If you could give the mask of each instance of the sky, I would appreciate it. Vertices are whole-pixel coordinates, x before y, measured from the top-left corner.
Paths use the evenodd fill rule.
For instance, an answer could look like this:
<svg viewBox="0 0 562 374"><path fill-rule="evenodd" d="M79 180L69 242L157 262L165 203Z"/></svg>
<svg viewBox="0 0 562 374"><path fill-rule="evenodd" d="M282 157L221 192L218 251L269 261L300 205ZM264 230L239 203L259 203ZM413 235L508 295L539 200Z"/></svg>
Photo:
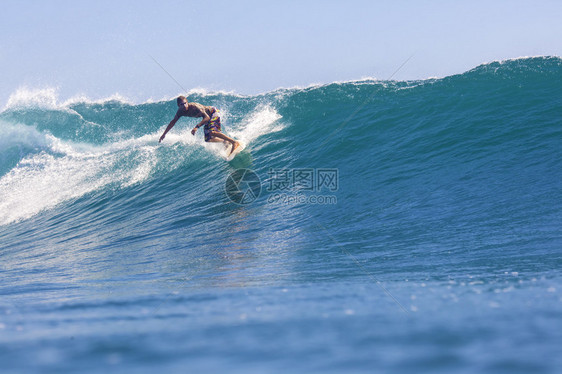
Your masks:
<svg viewBox="0 0 562 374"><path fill-rule="evenodd" d="M195 89L233 92L250 95L285 87L305 86L366 78L387 79L410 57L408 61L392 78L402 80L445 76L464 72L482 63L523 56L562 55L562 1L454 1L294 0L276 1L166 1L123 0L99 1L22 1L2 0L0 18L0 109L18 92L54 91L61 102L78 96L98 100L117 94L134 102L165 99Z"/></svg>

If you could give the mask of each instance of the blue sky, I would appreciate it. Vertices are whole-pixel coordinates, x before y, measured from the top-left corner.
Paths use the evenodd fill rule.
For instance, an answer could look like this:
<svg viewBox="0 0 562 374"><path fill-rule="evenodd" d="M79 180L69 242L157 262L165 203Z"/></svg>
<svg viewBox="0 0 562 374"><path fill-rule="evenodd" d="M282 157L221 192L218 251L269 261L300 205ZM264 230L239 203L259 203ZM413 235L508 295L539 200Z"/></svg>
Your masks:
<svg viewBox="0 0 562 374"><path fill-rule="evenodd" d="M0 107L4 106L11 95L19 89L56 89L60 101L80 95L99 100L117 93L136 102L173 96L183 91L149 56L153 56L187 90L198 88L253 94L273 89L371 77L385 79L413 53L413 58L395 75L393 79L413 79L444 76L463 72L483 62L523 56L562 55L562 2L556 1L306 1L91 1L9 1L3 1L0 17Z"/></svg>

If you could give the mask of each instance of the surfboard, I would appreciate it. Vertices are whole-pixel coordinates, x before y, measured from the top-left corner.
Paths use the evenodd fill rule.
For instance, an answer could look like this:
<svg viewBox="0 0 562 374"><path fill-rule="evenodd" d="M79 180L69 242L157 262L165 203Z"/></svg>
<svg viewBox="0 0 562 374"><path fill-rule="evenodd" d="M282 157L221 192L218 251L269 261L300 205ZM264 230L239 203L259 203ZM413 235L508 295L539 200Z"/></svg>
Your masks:
<svg viewBox="0 0 562 374"><path fill-rule="evenodd" d="M227 162L228 161L232 161L241 151L245 149L246 146L247 145L242 142L240 142L240 146L237 148L236 148L234 152L233 152L225 158Z"/></svg>

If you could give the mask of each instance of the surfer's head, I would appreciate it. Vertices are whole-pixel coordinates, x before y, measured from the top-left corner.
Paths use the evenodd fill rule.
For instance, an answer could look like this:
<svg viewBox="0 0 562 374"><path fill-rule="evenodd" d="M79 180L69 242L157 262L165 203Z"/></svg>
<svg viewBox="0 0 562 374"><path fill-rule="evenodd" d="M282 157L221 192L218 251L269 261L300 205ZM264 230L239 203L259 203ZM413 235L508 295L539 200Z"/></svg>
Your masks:
<svg viewBox="0 0 562 374"><path fill-rule="evenodd" d="M179 108L187 109L188 103L187 98L183 96L179 96L177 99L177 104Z"/></svg>

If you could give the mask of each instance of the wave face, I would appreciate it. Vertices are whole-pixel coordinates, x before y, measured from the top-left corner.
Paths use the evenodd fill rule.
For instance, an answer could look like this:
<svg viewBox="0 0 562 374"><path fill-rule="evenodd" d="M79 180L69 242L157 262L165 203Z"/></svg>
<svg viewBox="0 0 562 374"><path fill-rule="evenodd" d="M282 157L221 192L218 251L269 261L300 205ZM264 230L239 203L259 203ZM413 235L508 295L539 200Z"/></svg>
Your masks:
<svg viewBox="0 0 562 374"><path fill-rule="evenodd" d="M110 322L114 311L124 317L138 308L150 311L153 320L121 325L151 335L161 319L174 320L159 307L178 316L189 301L201 314L192 318L193 339L206 337L209 350L226 343L205 334L214 331L209 321L222 320L222 334L234 334L230 328L253 315L236 303L248 299L242 288L280 308L258 318L264 330L288 338L295 333L297 351L310 338L325 352L347 343L358 360L349 369L360 372L370 366L365 346L408 349L408 334L422 342L431 331L442 337L417 352L428 359L417 363L416 369L431 371L457 361L441 357L452 339L467 352L485 352L514 326L535 336L503 343L515 347L542 347L545 355L556 348L548 343L557 329L525 325L523 317L543 313L544 321L560 325L547 311L559 302L549 297L560 281L562 233L562 59L553 56L492 62L451 77L404 82L368 80L280 90L254 96L227 94L192 94L187 99L220 108L226 133L247 143L247 150L229 164L221 158L222 146L205 144L200 133L194 137L189 133L197 120L181 118L161 145L157 140L176 111L175 100L134 104L118 99L95 102L80 100L59 104L53 92L38 91L18 94L0 114L0 237L9 297L34 296L20 311L43 333L53 328L30 307L41 302L40 311L75 319L78 327ZM458 359L471 369L551 368L540 358L506 348L496 357L485 356L480 362L467 355ZM251 203L240 205L231 202L224 189L228 176L237 168L251 169L261 180L261 196ZM401 306L409 312L432 311L403 336L373 338L356 323L376 320L379 331L400 327ZM337 188L308 189L291 178L326 169L336 174ZM89 328L85 328L86 345L71 358L95 362L107 341ZM300 372L344 365L338 354L315 366L304 352L291 356L281 342L271 347L287 354L280 362L300 357ZM117 337L126 348L115 357L142 363L143 347ZM156 362L184 362L180 351L187 348L176 331L167 331L169 342L181 346L176 355L155 357ZM195 368L223 370L230 361L211 355L197 358ZM507 315L512 326L469 314L474 305L486 307L497 319ZM522 298L544 296L541 302L516 315L498 306L518 309ZM236 316L223 312L209 313L203 304L222 309L217 292L230 300ZM258 332L248 325L242 333L253 348L263 350ZM470 320L477 331L459 342L459 326ZM326 318L321 327L300 329L315 317L314 309ZM15 348L0 356L12 364L25 355ZM360 333L341 342L337 336L341 326ZM52 345L63 344L66 331L55 330ZM383 359L382 367L409 370L395 361ZM68 356L44 359L59 369ZM443 308L455 311L442 326ZM232 356L252 360L240 347ZM267 363L257 360L253 369L261 371ZM286 287L303 297L287 298ZM102 310L99 320L84 311ZM377 285L383 281L394 301ZM345 305L343 317L337 316L342 300ZM345 291L356 286L355 299ZM10 331L10 319L0 325Z"/></svg>

